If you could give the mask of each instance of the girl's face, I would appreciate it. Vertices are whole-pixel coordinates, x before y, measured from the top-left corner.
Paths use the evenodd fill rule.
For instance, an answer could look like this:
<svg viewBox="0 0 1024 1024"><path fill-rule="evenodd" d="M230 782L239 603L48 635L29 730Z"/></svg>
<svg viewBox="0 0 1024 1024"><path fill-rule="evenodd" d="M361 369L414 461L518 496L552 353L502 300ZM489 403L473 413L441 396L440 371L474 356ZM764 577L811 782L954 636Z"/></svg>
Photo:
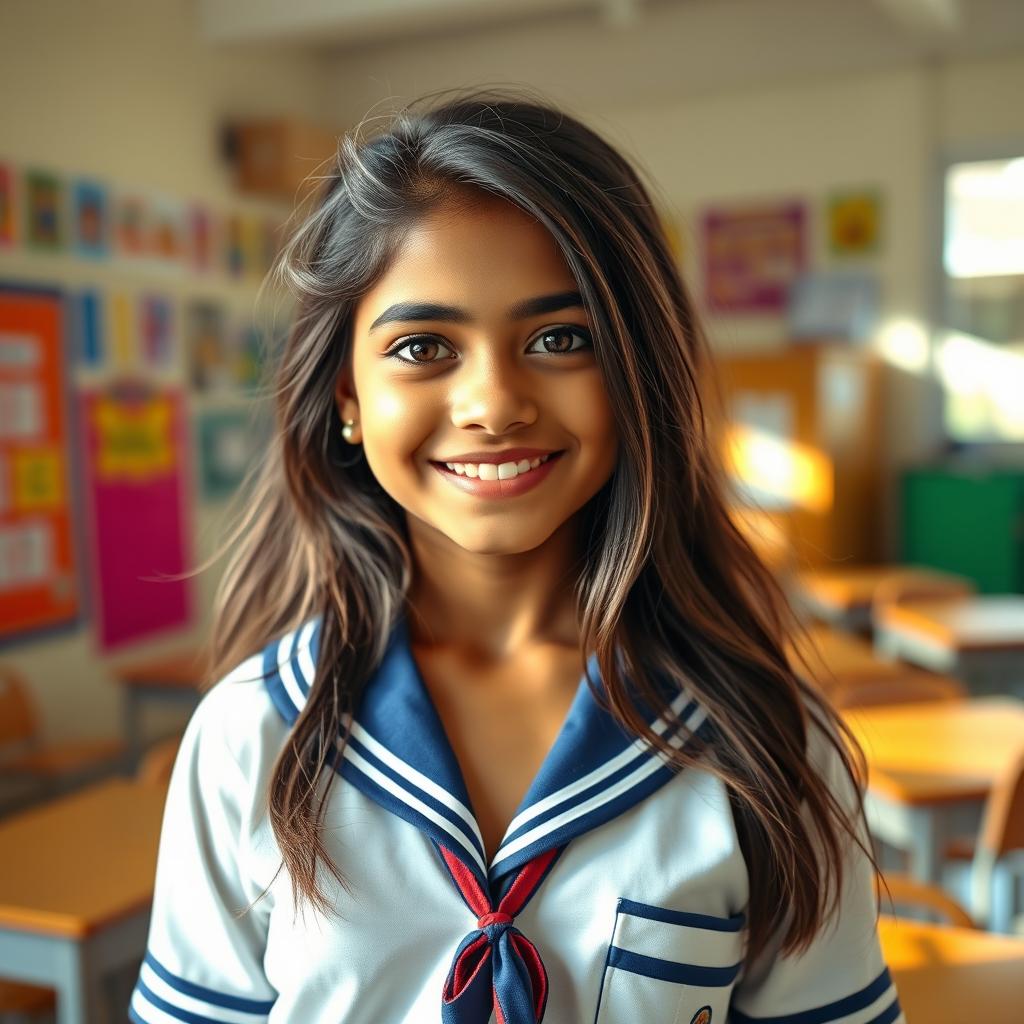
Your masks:
<svg viewBox="0 0 1024 1024"><path fill-rule="evenodd" d="M617 436L611 408L595 358L588 317L557 244L540 223L514 205L489 196L470 209L441 206L410 230L388 272L356 305L349 364L340 376L336 395L342 419L357 420L356 434L378 483L409 513L409 529L414 535L425 526L472 552L510 554L536 549L588 501L610 477L617 459ZM523 461L502 451L521 447L562 454L522 477L488 482L446 471L443 462Z"/></svg>

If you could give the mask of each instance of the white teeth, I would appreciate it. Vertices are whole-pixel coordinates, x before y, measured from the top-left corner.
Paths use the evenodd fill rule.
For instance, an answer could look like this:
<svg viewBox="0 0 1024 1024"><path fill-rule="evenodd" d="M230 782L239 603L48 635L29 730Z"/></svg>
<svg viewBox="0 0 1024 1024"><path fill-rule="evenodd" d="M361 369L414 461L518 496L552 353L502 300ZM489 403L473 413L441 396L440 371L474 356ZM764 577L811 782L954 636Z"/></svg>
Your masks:
<svg viewBox="0 0 1024 1024"><path fill-rule="evenodd" d="M479 478L485 480L510 479L536 468L551 457L550 454L530 460L524 459L518 462L469 464L445 462L446 467L460 475L464 475L471 478Z"/></svg>

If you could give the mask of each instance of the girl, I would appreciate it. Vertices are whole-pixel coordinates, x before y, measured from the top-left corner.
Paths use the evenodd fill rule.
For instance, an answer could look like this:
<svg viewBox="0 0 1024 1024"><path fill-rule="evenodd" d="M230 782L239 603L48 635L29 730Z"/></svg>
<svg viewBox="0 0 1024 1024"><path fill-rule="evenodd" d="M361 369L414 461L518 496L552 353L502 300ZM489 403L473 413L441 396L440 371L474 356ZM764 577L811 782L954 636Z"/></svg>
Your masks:
<svg viewBox="0 0 1024 1024"><path fill-rule="evenodd" d="M189 722L172 775L164 820L149 941L130 1009L136 1023L294 1021L303 1024L526 1024L721 1024L726 1021L880 1024L904 1019L875 934L875 877L855 768L838 718L786 660L785 641L800 628L782 593L730 518L710 415L707 346L645 187L627 159L574 117L521 93L490 91L411 104L372 138L346 137L321 193L284 248L276 270L298 297L298 311L276 373L277 433L236 536L216 603L214 684Z"/></svg>

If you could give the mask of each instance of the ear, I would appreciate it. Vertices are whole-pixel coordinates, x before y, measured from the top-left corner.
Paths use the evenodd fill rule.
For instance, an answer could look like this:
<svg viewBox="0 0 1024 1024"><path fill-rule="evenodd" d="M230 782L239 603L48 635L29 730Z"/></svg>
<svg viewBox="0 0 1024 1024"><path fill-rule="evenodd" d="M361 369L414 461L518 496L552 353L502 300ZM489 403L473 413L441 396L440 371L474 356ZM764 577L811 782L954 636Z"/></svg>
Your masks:
<svg viewBox="0 0 1024 1024"><path fill-rule="evenodd" d="M334 391L335 403L342 419L352 418L352 414L358 407L358 399L355 393L354 382L351 367L351 357L347 358L336 379Z"/></svg>

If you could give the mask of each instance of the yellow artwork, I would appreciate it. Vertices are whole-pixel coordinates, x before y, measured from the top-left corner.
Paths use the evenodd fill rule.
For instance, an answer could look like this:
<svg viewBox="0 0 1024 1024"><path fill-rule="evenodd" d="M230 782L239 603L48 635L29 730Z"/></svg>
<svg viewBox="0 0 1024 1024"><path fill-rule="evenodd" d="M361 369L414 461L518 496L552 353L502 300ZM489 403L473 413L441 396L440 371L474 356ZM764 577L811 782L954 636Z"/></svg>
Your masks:
<svg viewBox="0 0 1024 1024"><path fill-rule="evenodd" d="M839 255L858 255L877 252L880 244L881 216L881 203L879 193L869 190L836 194L831 197L828 207L829 246L833 253Z"/></svg>
<svg viewBox="0 0 1024 1024"><path fill-rule="evenodd" d="M55 448L18 449L11 454L12 483L12 498L14 509L20 513L57 511L65 501L62 458L60 450Z"/></svg>
<svg viewBox="0 0 1024 1024"><path fill-rule="evenodd" d="M167 475L174 467L174 449L172 443L172 405L166 398L155 398L136 403L128 403L101 397L95 405L95 423L98 438L97 477L107 483L119 480L127 480L138 483L154 477Z"/></svg>

